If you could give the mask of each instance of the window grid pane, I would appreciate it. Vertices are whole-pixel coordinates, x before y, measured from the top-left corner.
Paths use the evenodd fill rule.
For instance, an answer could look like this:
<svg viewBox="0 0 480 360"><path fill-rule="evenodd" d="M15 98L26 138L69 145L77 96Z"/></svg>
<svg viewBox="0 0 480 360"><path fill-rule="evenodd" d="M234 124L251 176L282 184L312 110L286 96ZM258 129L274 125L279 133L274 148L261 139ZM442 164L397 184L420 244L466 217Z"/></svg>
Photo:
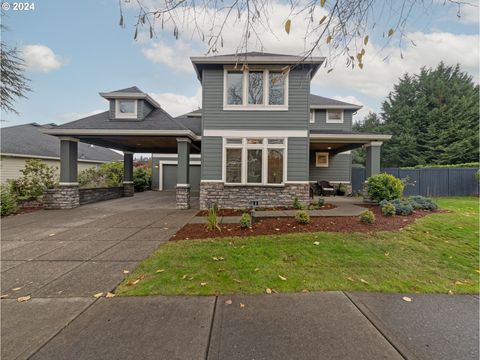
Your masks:
<svg viewBox="0 0 480 360"><path fill-rule="evenodd" d="M227 72L227 104L232 105L243 105L243 72Z"/></svg>
<svg viewBox="0 0 480 360"><path fill-rule="evenodd" d="M226 183L241 183L241 175L242 153L242 149L226 149Z"/></svg>
<svg viewBox="0 0 480 360"><path fill-rule="evenodd" d="M247 157L248 161L247 166L247 183L262 183L262 150L259 149L247 150Z"/></svg>
<svg viewBox="0 0 480 360"><path fill-rule="evenodd" d="M284 144L284 139L268 139L268 144Z"/></svg>
<svg viewBox="0 0 480 360"><path fill-rule="evenodd" d="M263 139L247 139L247 144L263 144Z"/></svg>
<svg viewBox="0 0 480 360"><path fill-rule="evenodd" d="M284 99L285 95L285 77L283 73L279 72L269 72L269 105L284 105L285 101Z"/></svg>
<svg viewBox="0 0 480 360"><path fill-rule="evenodd" d="M248 104L263 104L263 71L252 71L248 73L249 75L248 80L249 78L248 85Z"/></svg>
<svg viewBox="0 0 480 360"><path fill-rule="evenodd" d="M283 181L283 149L268 149L268 174L267 176L269 184L281 184Z"/></svg>

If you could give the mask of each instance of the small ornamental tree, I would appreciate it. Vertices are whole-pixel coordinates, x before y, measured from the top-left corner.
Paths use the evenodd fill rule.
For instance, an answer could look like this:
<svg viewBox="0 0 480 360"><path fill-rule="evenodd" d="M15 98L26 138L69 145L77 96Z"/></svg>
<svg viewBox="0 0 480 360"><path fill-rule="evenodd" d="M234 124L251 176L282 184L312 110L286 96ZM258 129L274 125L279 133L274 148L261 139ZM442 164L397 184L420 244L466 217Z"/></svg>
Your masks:
<svg viewBox="0 0 480 360"><path fill-rule="evenodd" d="M43 195L44 190L54 188L58 182L58 168L48 165L44 161L37 159L30 159L26 161L24 169L20 170L22 176L14 182L13 186L19 197L26 199L31 199Z"/></svg>
<svg viewBox="0 0 480 360"><path fill-rule="evenodd" d="M382 174L372 175L368 180L368 194L371 200L378 202L385 200L391 200L401 198L403 194L405 182L389 174L383 173Z"/></svg>

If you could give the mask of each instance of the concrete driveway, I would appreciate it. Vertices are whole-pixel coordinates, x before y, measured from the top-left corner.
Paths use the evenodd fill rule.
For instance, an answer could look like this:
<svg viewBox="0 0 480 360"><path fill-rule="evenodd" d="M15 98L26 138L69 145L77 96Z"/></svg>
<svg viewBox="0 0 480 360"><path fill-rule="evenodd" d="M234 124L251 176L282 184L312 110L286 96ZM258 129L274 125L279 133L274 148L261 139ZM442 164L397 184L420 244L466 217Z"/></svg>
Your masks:
<svg viewBox="0 0 480 360"><path fill-rule="evenodd" d="M63 211L42 211L3 219L1 245L1 293L9 296L1 300L1 359L231 359L478 359L478 296L422 295L412 294L413 302L402 301L402 294L354 294L339 292L261 295L257 296L162 297L93 298L95 293L112 291L128 272L165 241L195 214L196 210L178 211L174 209L174 194L152 192ZM17 302L17 297L32 295L29 301Z"/></svg>

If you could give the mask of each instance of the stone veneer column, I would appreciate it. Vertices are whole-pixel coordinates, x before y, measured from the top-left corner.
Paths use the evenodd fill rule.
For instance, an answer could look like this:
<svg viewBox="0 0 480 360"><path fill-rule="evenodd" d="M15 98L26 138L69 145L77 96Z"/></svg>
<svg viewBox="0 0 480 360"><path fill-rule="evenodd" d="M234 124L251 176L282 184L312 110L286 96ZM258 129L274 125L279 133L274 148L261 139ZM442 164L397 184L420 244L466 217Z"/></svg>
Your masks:
<svg viewBox="0 0 480 360"><path fill-rule="evenodd" d="M77 177L78 142L78 139L66 137L60 139L60 180L59 187L54 189L47 189L44 193L43 200L44 208L48 210L57 209L68 209L77 207L80 205L79 198L79 189Z"/></svg>
<svg viewBox="0 0 480 360"><path fill-rule="evenodd" d="M189 162L190 156L190 149L191 143L190 139L186 138L177 138L177 156L178 160L177 171L176 199L176 209L190 209L190 185L189 170L190 166Z"/></svg>
<svg viewBox="0 0 480 360"><path fill-rule="evenodd" d="M130 152L124 151L124 171L123 186L124 190L123 195L125 197L130 197L134 196L133 172L133 152Z"/></svg>

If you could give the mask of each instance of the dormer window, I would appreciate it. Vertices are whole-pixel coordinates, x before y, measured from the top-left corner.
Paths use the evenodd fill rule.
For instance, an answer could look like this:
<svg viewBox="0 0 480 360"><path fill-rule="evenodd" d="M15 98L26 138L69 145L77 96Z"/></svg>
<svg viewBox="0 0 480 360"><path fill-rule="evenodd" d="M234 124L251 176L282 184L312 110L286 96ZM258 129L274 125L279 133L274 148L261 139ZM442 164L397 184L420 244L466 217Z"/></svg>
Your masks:
<svg viewBox="0 0 480 360"><path fill-rule="evenodd" d="M242 71L226 69L224 77L224 110L288 110L288 72L274 69L252 69Z"/></svg>
<svg viewBox="0 0 480 360"><path fill-rule="evenodd" d="M125 99L117 99L116 101L115 99L116 105L116 118L137 118L137 100Z"/></svg>

